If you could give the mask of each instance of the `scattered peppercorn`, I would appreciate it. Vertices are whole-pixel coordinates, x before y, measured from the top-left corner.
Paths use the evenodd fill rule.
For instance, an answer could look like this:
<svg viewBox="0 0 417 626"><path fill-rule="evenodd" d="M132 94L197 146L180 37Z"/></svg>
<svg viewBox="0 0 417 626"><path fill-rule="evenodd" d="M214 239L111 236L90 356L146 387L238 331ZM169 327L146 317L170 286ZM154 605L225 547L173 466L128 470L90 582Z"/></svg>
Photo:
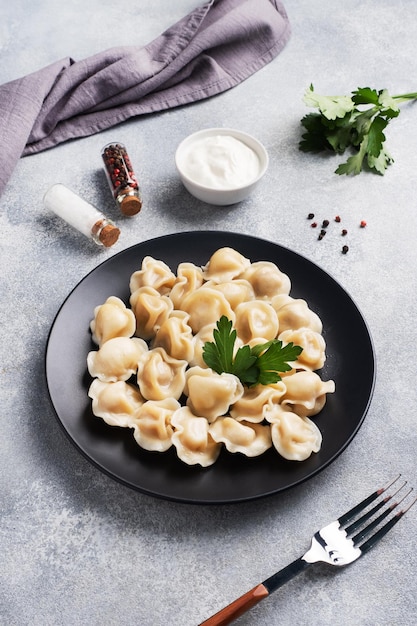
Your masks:
<svg viewBox="0 0 417 626"><path fill-rule="evenodd" d="M338 214L335 218L335 222L337 222L337 223L341 222L341 218Z"/></svg>
<svg viewBox="0 0 417 626"><path fill-rule="evenodd" d="M342 229L341 234L343 235L341 236L346 236L348 231L346 230L348 229Z"/></svg>
<svg viewBox="0 0 417 626"><path fill-rule="evenodd" d="M317 226L317 222L313 222L311 225L312 228L316 228Z"/></svg>
<svg viewBox="0 0 417 626"><path fill-rule="evenodd" d="M363 228L365 228L367 226L367 222L364 220L363 219L360 223L360 227Z"/></svg>
<svg viewBox="0 0 417 626"><path fill-rule="evenodd" d="M323 228L326 228L329 224L329 220L325 219L327 220L323 220L322 225Z"/></svg>
<svg viewBox="0 0 417 626"><path fill-rule="evenodd" d="M350 248L346 245L344 245L342 249L342 253L344 254L348 254L347 253L349 249Z"/></svg>
<svg viewBox="0 0 417 626"><path fill-rule="evenodd" d="M307 217L308 220L312 220L314 217L314 213L309 213Z"/></svg>

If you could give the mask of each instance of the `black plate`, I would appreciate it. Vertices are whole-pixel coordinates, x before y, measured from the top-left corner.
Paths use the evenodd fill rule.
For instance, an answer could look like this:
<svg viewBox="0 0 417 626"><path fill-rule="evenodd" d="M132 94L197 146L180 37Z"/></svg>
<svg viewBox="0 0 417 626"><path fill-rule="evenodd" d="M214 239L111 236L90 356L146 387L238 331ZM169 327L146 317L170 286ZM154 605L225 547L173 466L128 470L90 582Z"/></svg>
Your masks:
<svg viewBox="0 0 417 626"><path fill-rule="evenodd" d="M302 256L271 242L245 235L214 231L202 232L195 231L169 235L140 243L109 258L83 278L63 303L52 325L46 351L46 375L50 396L59 421L74 444L91 462L108 475L128 486L150 495L170 500L201 504L242 502L278 493L310 478L330 464L346 448L358 431L368 410L375 382L375 360L372 342L366 323L354 302L342 287L324 271ZM325 380L334 379L337 392L329 395L324 409L315 419L323 435L321 451L303 462L286 462L272 449L263 455L252 459L223 451L215 464L208 468L187 466L177 458L173 448L164 453L148 452L137 446L130 429L110 427L93 415L87 391L91 381L86 366L86 354L93 348L89 328L95 306L102 304L110 295L117 295L128 305L130 275L141 266L142 260L147 254L163 260L175 271L180 262L187 261L203 266L215 250L224 246L233 247L252 261L267 260L274 262L292 279L291 296L305 299L322 320L327 348L327 360L320 376Z"/></svg>

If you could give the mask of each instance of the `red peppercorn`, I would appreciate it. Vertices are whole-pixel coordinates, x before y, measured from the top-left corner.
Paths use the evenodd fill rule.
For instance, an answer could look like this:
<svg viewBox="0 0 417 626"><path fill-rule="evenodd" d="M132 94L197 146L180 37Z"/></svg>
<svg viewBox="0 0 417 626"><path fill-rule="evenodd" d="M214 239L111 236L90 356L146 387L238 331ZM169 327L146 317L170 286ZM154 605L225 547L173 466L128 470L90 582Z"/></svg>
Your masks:
<svg viewBox="0 0 417 626"><path fill-rule="evenodd" d="M343 235L341 236L346 236L348 231L346 230L348 229L342 229L341 234Z"/></svg>
<svg viewBox="0 0 417 626"><path fill-rule="evenodd" d="M341 218L338 214L335 218L335 220L337 223L341 222Z"/></svg>
<svg viewBox="0 0 417 626"><path fill-rule="evenodd" d="M367 226L367 222L364 220L363 219L360 223L360 227L363 228L365 228Z"/></svg>
<svg viewBox="0 0 417 626"><path fill-rule="evenodd" d="M317 227L317 223L315 222L314 221L311 225L312 228L316 228Z"/></svg>

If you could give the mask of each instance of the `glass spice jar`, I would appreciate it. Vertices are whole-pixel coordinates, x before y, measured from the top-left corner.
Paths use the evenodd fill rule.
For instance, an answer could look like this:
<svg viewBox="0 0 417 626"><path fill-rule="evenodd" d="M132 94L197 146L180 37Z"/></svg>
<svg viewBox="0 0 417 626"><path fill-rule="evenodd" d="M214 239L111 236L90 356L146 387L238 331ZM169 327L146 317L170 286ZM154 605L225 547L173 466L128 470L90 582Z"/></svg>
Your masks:
<svg viewBox="0 0 417 626"><path fill-rule="evenodd" d="M121 231L108 219L92 205L80 197L71 190L61 183L57 183L48 189L43 198L44 206L53 212L77 230L94 241L98 245L106 247L112 246L118 239Z"/></svg>
<svg viewBox="0 0 417 626"><path fill-rule="evenodd" d="M132 216L138 213L142 207L142 201L140 193L138 181L133 170L131 162L125 146L120 143L110 143L103 148L102 155L106 177L114 198L119 205L122 213L127 216Z"/></svg>

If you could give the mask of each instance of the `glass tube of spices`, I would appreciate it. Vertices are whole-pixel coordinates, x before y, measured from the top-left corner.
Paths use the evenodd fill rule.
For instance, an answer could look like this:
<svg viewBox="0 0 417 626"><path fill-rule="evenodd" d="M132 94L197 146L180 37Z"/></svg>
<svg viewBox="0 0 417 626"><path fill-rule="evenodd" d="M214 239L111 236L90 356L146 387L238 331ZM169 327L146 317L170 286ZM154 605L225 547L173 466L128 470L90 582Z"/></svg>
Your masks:
<svg viewBox="0 0 417 626"><path fill-rule="evenodd" d="M97 245L108 247L112 246L118 239L121 231L108 219L92 205L83 199L61 183L57 183L48 189L43 198L44 206L60 217L70 225L77 230L94 241Z"/></svg>
<svg viewBox="0 0 417 626"><path fill-rule="evenodd" d="M120 143L109 143L102 150L102 157L107 180L115 200L118 204L122 213L127 216L132 216L138 213L142 207L142 201L138 182L125 146Z"/></svg>

